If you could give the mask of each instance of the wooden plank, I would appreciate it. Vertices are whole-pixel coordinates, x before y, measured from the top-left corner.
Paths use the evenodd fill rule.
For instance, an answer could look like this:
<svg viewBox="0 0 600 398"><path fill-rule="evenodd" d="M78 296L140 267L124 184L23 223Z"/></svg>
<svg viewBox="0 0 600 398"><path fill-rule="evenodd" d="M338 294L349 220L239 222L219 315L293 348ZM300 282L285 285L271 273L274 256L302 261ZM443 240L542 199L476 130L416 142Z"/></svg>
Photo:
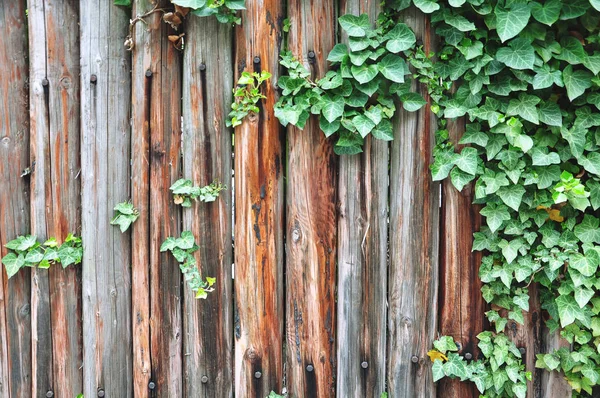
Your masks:
<svg viewBox="0 0 600 398"><path fill-rule="evenodd" d="M427 105L416 113L400 112L400 117L395 126L396 132L391 151L390 257L389 288L388 394L395 398L435 397L435 387L432 381L431 364L426 355L436 334L438 270L439 208L439 185L432 182L429 167L432 160L432 150L434 143L435 121ZM426 51L430 50L432 40L429 22L423 14L412 8L404 12L404 20L415 32L417 40L421 40ZM427 100L427 93L424 85L417 85L417 89ZM412 362L413 356L417 363Z"/></svg>
<svg viewBox="0 0 600 398"><path fill-rule="evenodd" d="M32 232L40 239L55 237L60 243L70 233L79 233L80 216L79 97L79 53L78 2L74 0L55 2L40 0L29 0L28 5L30 64L31 165L35 165L31 182L31 196ZM47 271L36 270L32 272L32 355L33 393L39 397L51 388L57 396L74 396L82 391L82 373L80 280L80 268L76 266L65 269L56 266Z"/></svg>
<svg viewBox="0 0 600 398"><path fill-rule="evenodd" d="M173 202L169 188L180 176L181 113L180 54L168 40L167 35L174 31L162 21L161 12L154 12L135 25L135 31L132 68L133 122L132 128L134 132L132 160L133 201L143 215L136 224L133 232L132 271L133 284L132 295L134 323L134 396L147 396L151 374L156 396L182 396L182 363L181 274L177 263L170 253L159 251L161 243L169 236L179 236L181 229L180 210ZM142 15L153 9L154 3L148 0L134 1L133 15ZM158 8L168 6L168 1L155 2Z"/></svg>
<svg viewBox="0 0 600 398"><path fill-rule="evenodd" d="M192 230L200 249L195 255L202 275L217 277L216 290L209 294L208 300L197 300L191 290L184 286L184 351L185 397L233 397L233 345L232 248L232 153L231 130L225 126L225 120L231 106L233 77L232 42L232 27L220 23L214 18L202 18L190 15L186 23L186 38L183 71L183 165L184 177L192 179L194 184L203 186L217 180L227 185L229 190L222 191L217 202L193 204L192 209L184 210L183 217L184 230Z"/></svg>
<svg viewBox="0 0 600 398"><path fill-rule="evenodd" d="M464 355L468 353L474 358L478 358L479 353L476 336L484 329L485 315L485 304L481 292L482 283L479 277L479 267L481 263L481 252L472 252L473 232L478 231L481 225L480 207L473 205L474 193L473 184L466 185L460 193L447 179L442 183L442 198L441 219L439 311L440 334L452 336L460 346L459 354ZM445 378L439 382L438 395L444 397L478 398L480 394L473 383ZM452 142L457 143L464 132L465 119L449 120L447 128ZM463 146L457 145L457 151Z"/></svg>
<svg viewBox="0 0 600 398"><path fill-rule="evenodd" d="M559 397L570 398L574 392L568 383L562 371L560 372L555 371L551 372L545 371L541 375L541 392L540 396L544 398L552 398ZM544 346L541 352L544 353L551 353L563 347L570 347L570 344L560 336L560 329L551 334L545 326L543 326L542 331Z"/></svg>
<svg viewBox="0 0 600 398"><path fill-rule="evenodd" d="M341 156L339 171L338 263L337 382L337 397L359 396L364 397L378 397L385 390L386 358L386 314L388 217L388 187L389 143L367 137L362 154L351 156ZM365 1L347 0L340 3L340 15L367 13L374 25L381 8L379 1ZM347 42L347 36L341 39Z"/></svg>
<svg viewBox="0 0 600 398"><path fill-rule="evenodd" d="M337 238L336 229L336 158L331 140L327 140L319 127L318 117L312 115L303 130L290 126L287 131L288 145L287 207L286 282L286 308L287 356L286 377L288 393L294 397L322 397L333 396L335 389L335 273ZM291 26L288 39L288 47L310 72L313 79L323 77L327 71L327 55L335 43L335 2L331 0L289 0L288 5L288 16Z"/></svg>
<svg viewBox="0 0 600 398"><path fill-rule="evenodd" d="M81 82L82 146L81 150L82 166L82 238L85 243L83 261L83 368L84 382L83 391L85 396L95 396L101 389L107 396L132 397L132 352L126 348L132 345L131 321L130 232L122 234L118 228L110 225L114 205L129 199L131 82L130 77L130 54L123 45L128 32L130 10L105 1L92 2L84 0L80 2L81 23Z"/></svg>
<svg viewBox="0 0 600 398"><path fill-rule="evenodd" d="M276 0L257 0L246 3L247 10L242 13L243 23L236 30L236 81L243 70L259 72L264 69L272 73L272 79L263 83L262 92L267 98L258 102L261 113L247 117L242 125L235 129L235 242L235 302L237 312L234 316L235 356L235 395L241 397L266 397L271 390L281 391L283 377L283 248L283 177L284 169L281 136L282 130L274 114L274 104L277 100L278 56L282 37L281 24L283 20L283 2Z"/></svg>
<svg viewBox="0 0 600 398"><path fill-rule="evenodd" d="M0 103L0 114L4 115L0 128L0 209L0 257L7 255L6 243L20 235L29 234L29 177L20 177L23 170L29 166L29 137L27 39L26 4L22 1L0 2L0 46L3 50L0 54L0 91L2 95ZM30 293L31 287L29 270L23 269L9 280L5 272L0 270L0 396L21 397L31 397L31 366Z"/></svg>

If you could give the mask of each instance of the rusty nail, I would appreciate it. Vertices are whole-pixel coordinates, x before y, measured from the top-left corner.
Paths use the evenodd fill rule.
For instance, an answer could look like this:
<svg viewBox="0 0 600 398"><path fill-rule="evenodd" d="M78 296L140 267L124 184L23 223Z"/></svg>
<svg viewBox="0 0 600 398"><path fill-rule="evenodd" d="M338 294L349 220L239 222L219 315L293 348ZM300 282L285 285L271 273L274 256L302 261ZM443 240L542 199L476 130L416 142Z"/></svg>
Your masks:
<svg viewBox="0 0 600 398"><path fill-rule="evenodd" d="M519 352L522 354L520 355L524 355L526 353L526 349L524 347L520 347L519 350Z"/></svg>
<svg viewBox="0 0 600 398"><path fill-rule="evenodd" d="M468 360L471 360L472 358L472 354L470 353L465 353L464 358Z"/></svg>
<svg viewBox="0 0 600 398"><path fill-rule="evenodd" d="M259 64L260 62L261 61L259 56L255 56L253 60L253 61L255 64Z"/></svg>
<svg viewBox="0 0 600 398"><path fill-rule="evenodd" d="M44 86L48 86L49 82L48 79L44 78L43 80L42 78L42 85Z"/></svg>
<svg viewBox="0 0 600 398"><path fill-rule="evenodd" d="M416 355L413 355L411 358L411 362L414 363L418 363L419 359Z"/></svg>
<svg viewBox="0 0 600 398"><path fill-rule="evenodd" d="M97 393L97 396L102 398L103 397L105 396L105 391L103 389L99 389Z"/></svg>
<svg viewBox="0 0 600 398"><path fill-rule="evenodd" d="M361 364L361 366L363 369L367 369L368 367L368 363L367 361L363 361Z"/></svg>
<svg viewBox="0 0 600 398"><path fill-rule="evenodd" d="M90 81L93 85L94 84L97 82L97 76L94 74L93 73L90 77Z"/></svg>
<svg viewBox="0 0 600 398"><path fill-rule="evenodd" d="M206 66L205 63L201 63L199 66L199 70L202 71L206 70Z"/></svg>
<svg viewBox="0 0 600 398"><path fill-rule="evenodd" d="M156 384L152 381L150 382L149 382L148 386L150 390L154 390L156 386Z"/></svg>
<svg viewBox="0 0 600 398"><path fill-rule="evenodd" d="M149 78L152 77L153 74L151 70L149 69L145 72L145 76Z"/></svg>
<svg viewBox="0 0 600 398"><path fill-rule="evenodd" d="M208 382L208 377L205 375L203 375L201 379L201 381L204 385L205 384Z"/></svg>
<svg viewBox="0 0 600 398"><path fill-rule="evenodd" d="M307 365L306 369L308 372L312 372L314 369L313 365L309 365L311 364Z"/></svg>
<svg viewBox="0 0 600 398"><path fill-rule="evenodd" d="M312 59L315 58L315 52L311 50L311 51L308 52L308 58Z"/></svg>
<svg viewBox="0 0 600 398"><path fill-rule="evenodd" d="M52 390L50 390L46 392L46 397L51 398L55 395L54 394Z"/></svg>
<svg viewBox="0 0 600 398"><path fill-rule="evenodd" d="M257 373L256 371L254 375L255 377L255 378L259 379L262 375L263 374L259 371L257 371Z"/></svg>

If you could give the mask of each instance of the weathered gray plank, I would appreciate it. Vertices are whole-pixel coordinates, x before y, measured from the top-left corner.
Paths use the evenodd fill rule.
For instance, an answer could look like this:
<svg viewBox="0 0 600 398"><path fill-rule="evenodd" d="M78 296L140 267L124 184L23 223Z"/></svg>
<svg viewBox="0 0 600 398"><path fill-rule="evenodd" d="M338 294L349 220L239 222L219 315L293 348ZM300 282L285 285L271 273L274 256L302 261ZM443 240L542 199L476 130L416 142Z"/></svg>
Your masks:
<svg viewBox="0 0 600 398"><path fill-rule="evenodd" d="M435 396L435 387L432 381L430 362L426 355L436 334L438 271L439 208L439 185L432 182L429 169L434 141L435 122L427 105L416 113L400 112L399 120L395 125L396 132L391 151L390 258L389 286L388 389L390 396L397 398L427 398ZM418 39L422 41L426 52L430 49L431 35L427 19L412 7L404 15L404 21L412 27ZM416 89L427 98L425 88L420 84ZM410 361L414 355L416 363Z"/></svg>
<svg viewBox="0 0 600 398"><path fill-rule="evenodd" d="M94 396L101 390L107 396L132 397L132 352L126 348L132 345L131 321L130 232L122 234L118 228L109 224L115 204L129 199L131 82L130 77L130 54L123 45L128 32L130 9L115 6L109 1L98 0L93 1L81 0L80 5L81 52L82 178L82 238L85 243L83 261L83 373L84 379L83 392L85 396Z"/></svg>
<svg viewBox="0 0 600 398"><path fill-rule="evenodd" d="M225 126L225 119L231 105L233 77L232 42L232 28L225 24L218 23L215 18L202 18L190 15L186 23L186 42L184 55L183 78L183 175L202 187L216 180L228 186L216 202L195 204L183 212L183 229L192 231L200 248L195 257L202 275L217 278L215 289L206 300L197 300L191 290L184 286L184 391L187 397L233 397L233 307L231 270L232 256L232 192L231 188L232 168L231 130Z"/></svg>
<svg viewBox="0 0 600 398"><path fill-rule="evenodd" d="M388 185L389 143L367 137L362 155L340 156L339 179L338 264L337 381L337 397L363 396L368 397L378 397L385 390L386 348L386 315L388 216ZM367 13L374 24L380 11L380 2L375 0L362 1L347 0L340 3L340 15Z"/></svg>
<svg viewBox="0 0 600 398"><path fill-rule="evenodd" d="M234 329L235 343L235 395L239 397L263 397L268 395L270 390L280 391L283 383L283 250L283 186L282 129L274 114L274 105L277 99L278 57L282 31L281 26L283 19L283 2L279 0L257 0L246 2L247 10L242 13L243 24L236 28L236 80L243 70L260 72L266 70L272 73L272 78L263 83L262 92L267 98L258 102L260 113L246 118L241 126L235 128L235 283L235 303L236 309Z"/></svg>
<svg viewBox="0 0 600 398"><path fill-rule="evenodd" d="M28 5L29 12L30 66L31 163L35 165L31 186L31 216L32 232L40 239L54 237L61 243L69 233L79 233L80 216L79 89L79 53L78 2L74 0L56 2L45 0L29 0ZM48 271L32 271L32 352L33 394L39 396L51 388L57 396L73 396L81 392L82 386L81 316L80 293L80 268L76 266L63 269L59 266L54 266Z"/></svg>
<svg viewBox="0 0 600 398"><path fill-rule="evenodd" d="M564 373L555 371L552 372L544 371L541 376L541 397L546 398L553 398L557 397L564 398L571 398L573 391L564 376ZM545 326L542 330L544 345L543 353L551 353L563 347L568 347L571 345L568 342L560 337L560 329L551 334Z"/></svg>
<svg viewBox="0 0 600 398"><path fill-rule="evenodd" d="M336 228L336 158L331 140L327 140L319 127L318 117L312 115L303 130L290 126L287 131L288 145L287 189L286 300L287 361L286 376L288 394L294 397L322 397L333 396L335 389L335 297L336 275L335 271L337 239ZM313 79L323 77L327 71L327 55L335 43L335 2L331 0L289 0L288 5L288 16L291 26L288 39L288 47L311 73Z"/></svg>
<svg viewBox="0 0 600 398"><path fill-rule="evenodd" d="M26 5L24 0L0 2L0 84L0 113L4 121L0 124L0 256L7 255L6 243L20 235L29 234L29 177L21 177L21 173L29 164L29 137L27 41ZM25 398L31 396L31 382L30 273L28 269L23 269L8 281L5 271L0 271L0 396L21 397Z"/></svg>

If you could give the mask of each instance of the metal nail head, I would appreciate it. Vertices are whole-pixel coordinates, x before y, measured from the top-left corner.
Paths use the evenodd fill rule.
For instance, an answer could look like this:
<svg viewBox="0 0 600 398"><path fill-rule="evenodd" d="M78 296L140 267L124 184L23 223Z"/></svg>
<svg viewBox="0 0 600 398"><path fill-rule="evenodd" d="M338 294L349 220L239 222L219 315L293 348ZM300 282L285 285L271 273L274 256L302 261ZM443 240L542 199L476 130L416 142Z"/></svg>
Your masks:
<svg viewBox="0 0 600 398"><path fill-rule="evenodd" d="M308 52L308 58L313 59L315 58L315 52L311 50L311 51Z"/></svg>
<svg viewBox="0 0 600 398"><path fill-rule="evenodd" d="M520 347L519 350L519 351L523 356L526 352L526 349L524 347Z"/></svg>
<svg viewBox="0 0 600 398"><path fill-rule="evenodd" d="M472 358L472 354L470 353L465 353L464 358L468 360L471 360Z"/></svg>
<svg viewBox="0 0 600 398"><path fill-rule="evenodd" d="M419 362L419 358L415 355L414 354L411 358L411 362L413 363L417 363Z"/></svg>
<svg viewBox="0 0 600 398"><path fill-rule="evenodd" d="M208 377L205 375L203 375L201 379L201 381L204 385L205 384L208 382Z"/></svg>
<svg viewBox="0 0 600 398"><path fill-rule="evenodd" d="M368 362L364 361L361 363L361 367L364 369L367 369L368 367Z"/></svg>
<svg viewBox="0 0 600 398"><path fill-rule="evenodd" d="M201 63L199 66L199 70L201 71L205 71L206 70L206 66L205 63Z"/></svg>
<svg viewBox="0 0 600 398"><path fill-rule="evenodd" d="M54 394L52 390L50 390L46 392L46 397L51 398L55 395Z"/></svg>
<svg viewBox="0 0 600 398"><path fill-rule="evenodd" d="M306 369L308 372L312 372L314 369L313 365L307 365Z"/></svg>
<svg viewBox="0 0 600 398"><path fill-rule="evenodd" d="M105 391L103 389L99 389L97 393L97 396L101 398L104 397L105 397Z"/></svg>
<svg viewBox="0 0 600 398"><path fill-rule="evenodd" d="M47 78L43 78L45 79L42 79L42 85L44 86L48 86L49 84L49 82ZM53 392L52 393L53 395Z"/></svg>
<svg viewBox="0 0 600 398"><path fill-rule="evenodd" d="M96 84L97 80L97 76L94 74L93 73L90 77L90 81L92 84Z"/></svg>
<svg viewBox="0 0 600 398"><path fill-rule="evenodd" d="M149 78L152 77L153 73L149 68L145 73L145 76Z"/></svg>
<svg viewBox="0 0 600 398"><path fill-rule="evenodd" d="M156 385L152 380L150 383L149 381L148 387L150 390L154 390L156 386Z"/></svg>
<svg viewBox="0 0 600 398"><path fill-rule="evenodd" d="M261 60L259 56L255 56L253 60L253 61L255 64L259 64Z"/></svg>
<svg viewBox="0 0 600 398"><path fill-rule="evenodd" d="M260 371L256 371L258 372L255 372L254 377L258 379L261 378L262 374Z"/></svg>

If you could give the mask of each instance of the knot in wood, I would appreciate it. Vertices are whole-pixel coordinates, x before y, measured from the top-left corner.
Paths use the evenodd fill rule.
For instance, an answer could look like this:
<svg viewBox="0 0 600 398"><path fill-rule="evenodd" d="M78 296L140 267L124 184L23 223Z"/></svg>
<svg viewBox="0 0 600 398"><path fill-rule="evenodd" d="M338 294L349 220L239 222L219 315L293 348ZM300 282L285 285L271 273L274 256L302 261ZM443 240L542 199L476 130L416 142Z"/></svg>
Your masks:
<svg viewBox="0 0 600 398"><path fill-rule="evenodd" d="M26 316L30 314L30 305L28 304L24 304L19 311L22 316Z"/></svg>
<svg viewBox="0 0 600 398"><path fill-rule="evenodd" d="M4 137L3 137L1 141L3 146L8 147L10 142L10 137L6 136Z"/></svg>
<svg viewBox="0 0 600 398"><path fill-rule="evenodd" d="M294 227L292 231L292 239L294 243L297 243L300 239L302 234L298 227Z"/></svg>
<svg viewBox="0 0 600 398"><path fill-rule="evenodd" d="M59 82L61 88L66 89L70 89L72 86L72 80L70 77L66 76L64 77L62 77Z"/></svg>
<svg viewBox="0 0 600 398"><path fill-rule="evenodd" d="M117 290L114 288L113 287L110 291L111 298L112 297L116 297L117 295Z"/></svg>

